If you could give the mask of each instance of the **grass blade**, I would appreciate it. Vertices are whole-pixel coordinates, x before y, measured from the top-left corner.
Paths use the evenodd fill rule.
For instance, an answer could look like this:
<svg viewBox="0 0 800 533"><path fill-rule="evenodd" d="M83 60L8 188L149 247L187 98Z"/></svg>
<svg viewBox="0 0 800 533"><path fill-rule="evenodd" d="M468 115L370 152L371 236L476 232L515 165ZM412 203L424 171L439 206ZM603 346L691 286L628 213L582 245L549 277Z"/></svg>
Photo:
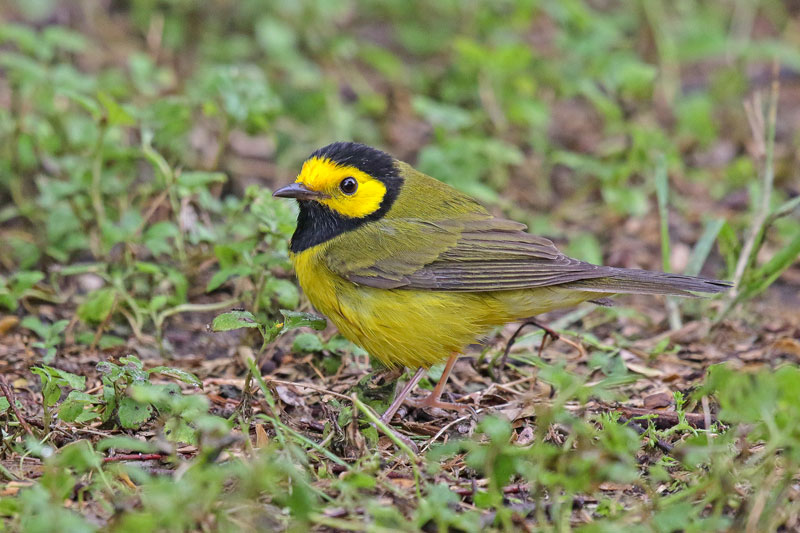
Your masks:
<svg viewBox="0 0 800 533"><path fill-rule="evenodd" d="M694 276L698 276L707 259L716 240L726 220L720 218L708 221L705 226L703 233L695 245L693 249L686 268L685 267L684 274Z"/></svg>

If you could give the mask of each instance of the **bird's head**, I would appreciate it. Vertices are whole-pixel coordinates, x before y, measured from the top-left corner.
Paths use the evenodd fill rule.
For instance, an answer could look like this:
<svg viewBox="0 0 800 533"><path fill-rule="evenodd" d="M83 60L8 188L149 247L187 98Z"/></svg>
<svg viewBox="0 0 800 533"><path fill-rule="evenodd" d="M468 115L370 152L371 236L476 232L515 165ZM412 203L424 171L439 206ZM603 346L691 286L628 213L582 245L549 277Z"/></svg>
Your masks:
<svg viewBox="0 0 800 533"><path fill-rule="evenodd" d="M387 213L400 191L403 181L396 160L386 153L366 145L350 142L335 142L316 151L305 161L299 174L294 182L275 191L272 196L297 199L300 207L297 229L292 239L291 250L296 253L371 221L379 219Z"/></svg>
<svg viewBox="0 0 800 533"><path fill-rule="evenodd" d="M384 152L368 146L351 142L337 142L324 147L316 151L305 161L295 182L275 191L272 196L297 199L302 209L315 209L315 203L342 217L353 219L361 219L386 210L400 188L402 181L393 158Z"/></svg>

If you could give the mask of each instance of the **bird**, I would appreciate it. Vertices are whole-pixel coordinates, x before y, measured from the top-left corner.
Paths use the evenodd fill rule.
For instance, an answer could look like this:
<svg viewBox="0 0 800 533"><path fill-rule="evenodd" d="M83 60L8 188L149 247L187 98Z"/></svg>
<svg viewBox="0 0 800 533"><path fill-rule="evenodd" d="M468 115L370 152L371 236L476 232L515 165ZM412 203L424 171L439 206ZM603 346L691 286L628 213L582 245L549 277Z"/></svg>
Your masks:
<svg viewBox="0 0 800 533"><path fill-rule="evenodd" d="M719 293L732 286L725 281L668 273L596 265L566 256L548 239L527 233L525 224L494 216L473 198L378 149L356 142L334 142L313 152L303 163L295 181L274 191L273 197L296 199L299 207L296 228L289 242L289 253L299 284L313 306L332 321L342 335L389 367L404 366L416 371L381 417L387 424L405 401L419 407L458 409L466 406L442 401L441 396L451 370L465 347L488 333L492 328L586 301L605 301L611 295L628 293L694 296L698 293ZM432 392L423 400L410 402L408 394L431 366L445 362L444 371Z"/></svg>

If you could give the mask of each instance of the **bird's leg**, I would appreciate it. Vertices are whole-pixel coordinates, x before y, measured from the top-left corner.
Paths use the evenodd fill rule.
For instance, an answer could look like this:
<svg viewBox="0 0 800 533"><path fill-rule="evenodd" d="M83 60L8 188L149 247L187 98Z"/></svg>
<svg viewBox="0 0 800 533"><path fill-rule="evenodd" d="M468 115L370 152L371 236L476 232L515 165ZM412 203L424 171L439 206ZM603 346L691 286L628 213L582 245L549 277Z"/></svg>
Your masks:
<svg viewBox="0 0 800 533"><path fill-rule="evenodd" d="M425 398L421 400L407 401L410 405L420 408L430 407L453 410L460 410L470 408L466 405L446 402L440 400L444 387L448 379L450 373L458 358L459 353L453 353L447 361L441 376L433 391Z"/></svg>
<svg viewBox="0 0 800 533"><path fill-rule="evenodd" d="M546 341L549 336L553 341L561 339L561 336L556 332L547 326L533 319L529 319L523 322L509 339L499 365L501 368L505 367L512 345L525 326L531 325L535 326L543 330L544 334L538 351L538 356L541 358Z"/></svg>
<svg viewBox="0 0 800 533"><path fill-rule="evenodd" d="M403 403L411 390L421 379L425 371L424 367L420 367L414 375L395 397L393 401L380 418L382 422L389 424L394 415Z"/></svg>

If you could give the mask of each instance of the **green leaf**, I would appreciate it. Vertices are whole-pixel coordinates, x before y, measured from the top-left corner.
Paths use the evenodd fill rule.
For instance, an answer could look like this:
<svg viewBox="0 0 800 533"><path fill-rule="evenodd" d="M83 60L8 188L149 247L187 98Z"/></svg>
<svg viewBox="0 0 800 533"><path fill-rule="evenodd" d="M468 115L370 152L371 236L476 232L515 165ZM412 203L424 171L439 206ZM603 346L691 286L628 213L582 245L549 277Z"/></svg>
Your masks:
<svg viewBox="0 0 800 533"><path fill-rule="evenodd" d="M49 341L58 341L61 333L65 330L69 323L69 320L63 319L53 323L49 328L48 334L46 340Z"/></svg>
<svg viewBox="0 0 800 533"><path fill-rule="evenodd" d="M767 289L780 275L800 258L800 233L795 238L782 248L768 261L754 272L748 279L749 283L747 289L748 295L755 295Z"/></svg>
<svg viewBox="0 0 800 533"><path fill-rule="evenodd" d="M86 378L60 369L53 369L58 377L67 385L73 389L80 391L82 391L85 387Z"/></svg>
<svg viewBox="0 0 800 533"><path fill-rule="evenodd" d="M77 401L85 404L89 404L100 403L101 399L97 396L80 391L76 390L72 390L68 395L67 400Z"/></svg>
<svg viewBox="0 0 800 533"><path fill-rule="evenodd" d="M81 402L74 402L65 400L60 407L58 413L58 418L65 422L74 422L79 415L83 413L85 404Z"/></svg>
<svg viewBox="0 0 800 533"><path fill-rule="evenodd" d="M165 254L170 254L174 250L174 246L169 239L174 239L178 237L180 231L176 225L170 221L160 221L148 227L143 236L143 242L150 250L154 255ZM151 273L155 274L161 270L156 267L156 271Z"/></svg>
<svg viewBox="0 0 800 533"><path fill-rule="evenodd" d="M186 172L181 172L177 179L177 184L191 191L207 188L208 185L215 183L223 183L227 180L227 176L223 173L219 172L195 171L184 171Z"/></svg>
<svg viewBox="0 0 800 533"><path fill-rule="evenodd" d="M101 418L101 413L94 409L85 410L77 416L74 422L78 424L86 424Z"/></svg>
<svg viewBox="0 0 800 533"><path fill-rule="evenodd" d="M320 331L324 330L327 326L327 322L325 318L309 313L286 310L287 309L281 309L280 311L284 318L284 322L282 332L301 327L310 327L313 329Z"/></svg>
<svg viewBox="0 0 800 533"><path fill-rule="evenodd" d="M56 87L55 89L56 93L69 99L76 103L91 115L94 120L99 120L103 114L98 103L93 99L72 89L61 87Z"/></svg>
<svg viewBox="0 0 800 533"><path fill-rule="evenodd" d="M118 103L108 94L104 92L100 92L97 96L98 100L105 110L108 123L113 126L131 126L137 122L132 115Z"/></svg>
<svg viewBox="0 0 800 533"><path fill-rule="evenodd" d="M16 294L20 295L25 291L33 287L37 283L45 278L45 276L42 272L34 271L23 271L14 275L12 285Z"/></svg>
<svg viewBox="0 0 800 533"><path fill-rule="evenodd" d="M154 263L141 261L137 261L134 265L137 271L147 274L154 275L162 274L162 270L160 266Z"/></svg>
<svg viewBox="0 0 800 533"><path fill-rule="evenodd" d="M141 370L144 366L141 360L134 355L130 354L119 359L119 360L123 365L127 365L133 368Z"/></svg>
<svg viewBox="0 0 800 533"><path fill-rule="evenodd" d="M98 347L102 350L107 350L107 349L125 346L127 343L126 339L118 336L107 334L103 334L99 340Z"/></svg>
<svg viewBox="0 0 800 533"><path fill-rule="evenodd" d="M166 295L161 294L153 297L150 302L148 307L151 312L156 312L163 308L167 304L168 298Z"/></svg>
<svg viewBox="0 0 800 533"><path fill-rule="evenodd" d="M47 335L48 328L46 324L42 323L40 319L37 316L29 315L24 317L20 323L20 326L28 329L32 331L40 338L45 338Z"/></svg>
<svg viewBox="0 0 800 533"><path fill-rule="evenodd" d="M62 390L55 381L51 380L43 384L42 391L43 401L46 406L51 406L56 404L60 398L62 393Z"/></svg>
<svg viewBox="0 0 800 533"><path fill-rule="evenodd" d="M117 396L114 387L108 383L108 377L103 377L103 399L105 406L102 413L101 420L104 423L108 422L115 411L117 406Z"/></svg>
<svg viewBox="0 0 800 533"><path fill-rule="evenodd" d="M695 245L693 249L687 265L683 273L691 276L697 276L700 272L710 252L717 237L725 222L722 218L707 221L702 235Z"/></svg>
<svg viewBox="0 0 800 533"><path fill-rule="evenodd" d="M590 233L580 233L575 238L571 239L567 247L568 254L572 257L596 264L602 264L603 258L602 249L600 244L596 237Z"/></svg>
<svg viewBox="0 0 800 533"><path fill-rule="evenodd" d="M8 400L5 396L1 396L3 397L0 397L0 414L4 413L10 406L10 404Z"/></svg>
<svg viewBox="0 0 800 533"><path fill-rule="evenodd" d="M214 274L207 284L206 292L210 292L218 288L230 278L238 276L248 276L253 270L250 266L244 265L238 265L231 267L222 269Z"/></svg>
<svg viewBox="0 0 800 533"><path fill-rule="evenodd" d="M299 291L295 283L288 280L276 278L270 278L264 285L261 295L261 302L266 307L271 307L271 298L274 297L280 306L287 308L293 308L298 306L300 298Z"/></svg>
<svg viewBox="0 0 800 533"><path fill-rule="evenodd" d="M479 428L490 438L493 443L500 444L506 444L510 438L512 432L510 423L505 419L498 416L490 416L483 419L480 424Z"/></svg>
<svg viewBox="0 0 800 533"><path fill-rule="evenodd" d="M118 365L115 364L108 361L103 361L96 364L96 370L102 374L104 374L110 382L114 382L118 380L124 373L123 369Z"/></svg>
<svg viewBox="0 0 800 533"><path fill-rule="evenodd" d="M192 444L197 444L197 432L191 425L181 418L173 417L168 419L163 428L163 432L169 442Z"/></svg>
<svg viewBox="0 0 800 533"><path fill-rule="evenodd" d="M78 390L83 390L85 387L85 377L76 375L65 371L44 365L40 367L35 367L31 368L31 372L39 376L42 384L42 391L45 402L49 405L54 404L60 396L62 387L68 387Z"/></svg>
<svg viewBox="0 0 800 533"><path fill-rule="evenodd" d="M321 352L324 348L323 343L316 334L307 332L298 334L293 343L293 351L299 353L308 353Z"/></svg>
<svg viewBox="0 0 800 533"><path fill-rule="evenodd" d="M723 223L718 235L718 245L720 253L724 258L726 263L726 269L729 275L733 275L736 265L738 256L742 246L737 236L735 231L727 221Z"/></svg>
<svg viewBox="0 0 800 533"><path fill-rule="evenodd" d="M66 445L59 450L54 462L61 467L68 467L85 472L90 470L99 468L101 465L101 457L93 448L91 443L87 440L77 440Z"/></svg>
<svg viewBox="0 0 800 533"><path fill-rule="evenodd" d="M669 215L668 209L669 197L669 184L666 157L662 154L658 154L654 177L657 196L657 202L660 219L661 253L662 255L662 271L667 272L672 272L670 260L671 252L668 221Z"/></svg>
<svg viewBox="0 0 800 533"><path fill-rule="evenodd" d="M77 312L78 317L85 322L90 323L99 323L105 320L111 311L114 304L115 296L115 289L111 288L104 288L95 291L78 307Z"/></svg>
<svg viewBox="0 0 800 533"><path fill-rule="evenodd" d="M150 373L158 373L175 378L183 382L202 388L202 382L193 374L184 370L176 368L163 366L158 366L150 369Z"/></svg>
<svg viewBox="0 0 800 533"><path fill-rule="evenodd" d="M153 409L151 405L138 402L130 397L124 397L119 401L118 416L121 427L128 429L137 429L143 425L151 417Z"/></svg>
<svg viewBox="0 0 800 533"><path fill-rule="evenodd" d="M231 312L224 313L215 317L212 323L212 330L217 332L226 331L244 328L254 328L258 327L255 317L252 313L245 311L229 311Z"/></svg>
<svg viewBox="0 0 800 533"><path fill-rule="evenodd" d="M52 25L47 27L43 30L41 35L44 41L66 51L78 53L85 51L89 45L89 42L83 34L60 25Z"/></svg>
<svg viewBox="0 0 800 533"><path fill-rule="evenodd" d="M69 394L59 408L58 417L65 422L73 422L84 412L85 406L101 402L99 398L82 392L73 390Z"/></svg>
<svg viewBox="0 0 800 533"><path fill-rule="evenodd" d="M143 363L135 355L129 355L124 357L120 358L120 362L124 365L121 369L124 375L128 376L132 382L139 383L148 381L149 373L143 369Z"/></svg>
<svg viewBox="0 0 800 533"><path fill-rule="evenodd" d="M436 101L424 96L415 96L412 101L412 106L415 112L420 115L428 122L432 125L440 127L450 131L462 129L470 126L475 122L472 113L460 107Z"/></svg>

